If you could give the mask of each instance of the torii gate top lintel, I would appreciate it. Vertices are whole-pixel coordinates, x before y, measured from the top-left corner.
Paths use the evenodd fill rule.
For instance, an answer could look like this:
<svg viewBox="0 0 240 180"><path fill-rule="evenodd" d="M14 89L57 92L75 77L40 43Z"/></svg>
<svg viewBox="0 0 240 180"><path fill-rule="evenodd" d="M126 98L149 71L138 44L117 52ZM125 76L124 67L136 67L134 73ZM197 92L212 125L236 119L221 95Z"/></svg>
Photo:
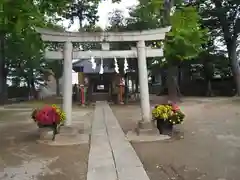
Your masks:
<svg viewBox="0 0 240 180"><path fill-rule="evenodd" d="M73 42L116 42L129 41L127 42L134 41L138 41L142 40L144 41L161 40L165 38L165 34L171 29L170 25L169 27L146 30L138 31L117 32L59 32L52 30L44 29L40 28L36 28L36 31L41 34L42 41L59 42L64 42L68 41Z"/></svg>

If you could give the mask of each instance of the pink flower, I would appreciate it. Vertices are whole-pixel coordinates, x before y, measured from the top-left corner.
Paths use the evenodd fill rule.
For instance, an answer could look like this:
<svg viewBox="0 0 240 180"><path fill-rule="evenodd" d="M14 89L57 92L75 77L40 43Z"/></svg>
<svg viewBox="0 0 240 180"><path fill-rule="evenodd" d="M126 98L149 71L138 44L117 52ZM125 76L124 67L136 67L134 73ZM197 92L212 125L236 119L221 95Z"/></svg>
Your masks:
<svg viewBox="0 0 240 180"><path fill-rule="evenodd" d="M172 107L173 111L177 111L180 110L179 106L175 104L172 104Z"/></svg>

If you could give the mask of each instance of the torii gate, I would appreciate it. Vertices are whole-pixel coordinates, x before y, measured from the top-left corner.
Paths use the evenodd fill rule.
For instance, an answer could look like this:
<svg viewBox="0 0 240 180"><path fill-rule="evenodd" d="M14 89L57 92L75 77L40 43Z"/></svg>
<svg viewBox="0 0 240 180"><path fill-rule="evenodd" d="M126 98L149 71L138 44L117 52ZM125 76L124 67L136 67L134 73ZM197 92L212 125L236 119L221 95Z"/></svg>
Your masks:
<svg viewBox="0 0 240 180"><path fill-rule="evenodd" d="M138 58L140 92L141 106L142 120L146 122L151 121L151 113L149 97L148 78L147 65L146 61L146 57L163 57L163 49L156 49L146 48L145 41L163 40L165 38L165 34L170 31L170 26L165 28L160 28L156 29L139 31L123 32L58 32L50 30L38 28L36 29L41 35L42 40L48 42L64 42L64 47L63 51L45 51L45 59L64 59L63 71L63 80L64 84L63 89L63 109L66 114L66 126L70 126L72 123L72 59L91 58L91 57L102 58ZM73 48L72 42L102 42L102 50L98 51L74 51ZM117 51L113 51L109 50L109 46L108 42L125 42L137 42L137 48L132 48L131 50Z"/></svg>

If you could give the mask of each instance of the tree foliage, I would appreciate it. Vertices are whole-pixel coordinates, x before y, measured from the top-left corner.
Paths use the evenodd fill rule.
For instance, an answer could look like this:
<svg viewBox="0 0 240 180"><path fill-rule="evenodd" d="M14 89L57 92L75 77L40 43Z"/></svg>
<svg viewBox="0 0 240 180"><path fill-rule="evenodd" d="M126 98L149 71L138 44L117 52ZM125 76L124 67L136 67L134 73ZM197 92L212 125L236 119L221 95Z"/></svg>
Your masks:
<svg viewBox="0 0 240 180"><path fill-rule="evenodd" d="M221 35L223 36L225 40L229 41L234 38L235 38L239 35L240 31L240 13L239 15L240 7L240 1L236 0L212 0L206 1L202 0L198 0L197 3L198 9L199 7L199 12L202 18L202 22L204 23L204 26L206 26L211 30L212 34L213 35L217 36Z"/></svg>
<svg viewBox="0 0 240 180"><path fill-rule="evenodd" d="M115 11L110 16L110 26L106 31L115 31L138 30L159 28L171 24L172 28L168 34L164 45L165 55L168 65L172 66L178 64L182 61L196 59L206 59L201 61L205 66L207 71L212 75L212 70L222 68L227 72L229 68L229 62L231 62L232 71L238 85L238 90L240 95L240 72L237 59L237 48L240 31L240 0L197 0L190 4L183 3L182 0L139 0L139 4L130 10L130 17L126 19L123 16L121 11ZM97 14L98 7L100 0L35 0L37 1L27 0L23 1L17 0L12 1L6 0L1 0L0 6L0 99L6 91L6 80L9 75L14 83L19 85L23 80L29 87L29 89L35 89L36 84L41 83L40 78L42 67L47 67L53 70L57 80L62 74L62 61L45 63L43 54L45 46L33 28L37 26L40 27L63 28L56 25L57 20L65 18L72 22L78 18L81 31L101 31L103 30L95 25L99 18ZM205 42L212 43L216 37L222 37L227 47L227 52L229 59L228 63L225 58L212 58L218 57L216 49L210 51L211 46ZM73 45L84 50L99 49L100 43L79 43ZM128 43L118 43L112 44L113 49L128 49L136 44ZM147 45L161 47L163 47L162 42L147 42ZM162 59L154 58L151 62L160 62L151 66L155 68L162 63ZM49 48L62 48L62 43L52 43ZM173 16L169 15L173 6L175 6L176 10ZM136 69L136 62L132 60L128 61L134 65ZM113 3L117 3L121 0L114 0ZM219 59L219 61L214 61L211 59Z"/></svg>
<svg viewBox="0 0 240 180"><path fill-rule="evenodd" d="M159 27L161 27L163 24L163 16L164 8L163 10L164 5L164 1L162 0L152 0L148 1L144 0L140 0L138 5L134 8L130 9L130 16L127 20L128 31L129 30L136 30L153 29Z"/></svg>
<svg viewBox="0 0 240 180"><path fill-rule="evenodd" d="M28 30L32 30L32 29L35 25L39 26L43 26L47 24L51 20L55 19L57 13L62 11L66 6L66 5L69 0L44 0L38 1L40 0L34 1L30 0L22 1L13 1L4 0L0 1L0 20L1 24L0 31L8 32L14 32L23 33L27 31Z"/></svg>
<svg viewBox="0 0 240 180"><path fill-rule="evenodd" d="M207 29L203 29L201 26L200 21L200 17L197 12L195 8L191 6L187 6L189 7L184 7L177 9L173 16L171 18L171 31L167 34L167 38L164 45L165 51L165 55L166 59L172 63L172 61L180 61L192 59L198 55L203 49L203 45L206 43L207 39Z"/></svg>
<svg viewBox="0 0 240 180"><path fill-rule="evenodd" d="M212 0L206 1L202 0L198 0L196 4L199 10L200 14L202 18L203 25L208 27L209 28L212 35L213 36L217 37L221 37L223 38L227 48L227 52L229 60L231 63L232 71L235 78L236 85L237 89L237 95L240 95L240 71L237 58L237 46L238 44L237 39L239 38L240 32L240 1L238 0Z"/></svg>
<svg viewBox="0 0 240 180"><path fill-rule="evenodd" d="M0 3L0 51L1 49L0 58L0 104L7 98L7 78L10 74L12 79L16 79L15 83L16 82L24 80L28 85L30 89L30 87L34 89L38 78L40 73L40 67L42 63L43 59L43 51L44 47L42 42L39 36L35 31L34 27L46 27L50 25L54 24L57 17L57 13L61 12L66 6L68 0L40 0L34 1L30 0L22 1L14 1L2 0Z"/></svg>
<svg viewBox="0 0 240 180"><path fill-rule="evenodd" d="M77 20L78 18L80 30L82 28L83 28L84 25L83 24L84 21L88 23L90 25L95 25L98 20L99 16L97 15L98 9L98 7L100 0L72 0L67 4L67 8L61 13L66 19L70 20L71 24L73 24L76 18Z"/></svg>

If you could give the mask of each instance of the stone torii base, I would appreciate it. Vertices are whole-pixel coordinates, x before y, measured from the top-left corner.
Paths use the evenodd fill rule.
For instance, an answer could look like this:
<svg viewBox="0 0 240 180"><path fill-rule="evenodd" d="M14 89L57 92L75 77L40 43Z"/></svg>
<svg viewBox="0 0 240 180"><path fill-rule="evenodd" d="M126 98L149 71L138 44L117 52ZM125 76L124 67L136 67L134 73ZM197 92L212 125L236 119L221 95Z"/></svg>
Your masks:
<svg viewBox="0 0 240 180"><path fill-rule="evenodd" d="M37 141L37 143L50 145L51 146L67 146L83 144L87 144L89 141L89 134L85 133L79 133L79 129L74 127L69 127L63 126L62 128L61 126L60 133L58 134L56 134L54 142L52 139L53 131L53 130L49 128L40 128L39 131L39 137L40 137Z"/></svg>

